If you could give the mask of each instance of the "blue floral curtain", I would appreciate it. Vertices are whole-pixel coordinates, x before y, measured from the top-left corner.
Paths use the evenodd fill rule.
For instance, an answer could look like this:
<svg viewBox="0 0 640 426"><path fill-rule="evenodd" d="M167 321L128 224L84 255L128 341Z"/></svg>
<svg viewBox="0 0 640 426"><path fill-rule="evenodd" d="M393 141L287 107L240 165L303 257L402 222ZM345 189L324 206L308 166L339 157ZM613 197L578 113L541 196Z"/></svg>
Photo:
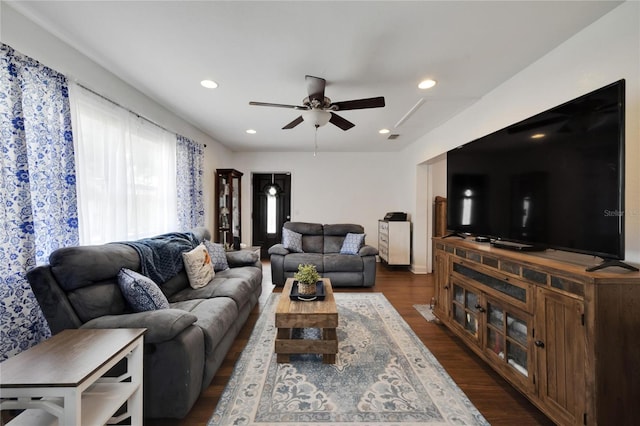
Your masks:
<svg viewBox="0 0 640 426"><path fill-rule="evenodd" d="M0 135L1 139L0 170L0 361L5 359L30 347L50 336L50 331L26 278L26 272L37 264L46 263L51 252L62 246L78 245L78 230L74 156L67 82L64 76L0 43Z"/></svg>
<svg viewBox="0 0 640 426"><path fill-rule="evenodd" d="M203 174L204 164L204 147L200 144L193 141L183 136L177 135L177 147L176 164L177 182L178 226L180 230L188 230L197 226L204 226Z"/></svg>

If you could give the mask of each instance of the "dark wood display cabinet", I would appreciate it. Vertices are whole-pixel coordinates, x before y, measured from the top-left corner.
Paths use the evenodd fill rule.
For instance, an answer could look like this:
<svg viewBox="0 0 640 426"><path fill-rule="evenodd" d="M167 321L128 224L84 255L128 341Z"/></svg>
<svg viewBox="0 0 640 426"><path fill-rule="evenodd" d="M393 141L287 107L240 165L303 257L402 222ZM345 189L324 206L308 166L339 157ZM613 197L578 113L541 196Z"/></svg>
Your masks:
<svg viewBox="0 0 640 426"><path fill-rule="evenodd" d="M612 267L610 271L586 272L585 265L550 259L548 255L514 252L467 240L434 238L435 312L440 321L464 341L470 348L559 425L612 425L635 424L640 416L640 300L640 274Z"/></svg>
<svg viewBox="0 0 640 426"><path fill-rule="evenodd" d="M241 180L243 173L234 169L217 169L215 189L217 196L215 206L216 235L214 235L215 241L223 244L228 250L234 247L234 238L238 245L241 240Z"/></svg>

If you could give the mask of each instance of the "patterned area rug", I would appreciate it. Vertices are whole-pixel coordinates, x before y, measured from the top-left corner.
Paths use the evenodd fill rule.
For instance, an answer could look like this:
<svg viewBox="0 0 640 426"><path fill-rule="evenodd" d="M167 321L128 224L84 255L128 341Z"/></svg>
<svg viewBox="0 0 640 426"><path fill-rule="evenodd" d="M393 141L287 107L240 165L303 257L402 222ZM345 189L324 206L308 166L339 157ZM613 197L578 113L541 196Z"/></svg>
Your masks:
<svg viewBox="0 0 640 426"><path fill-rule="evenodd" d="M339 316L339 351L334 365L323 364L320 355L292 355L289 363L278 364L273 352L275 335L274 314L279 295L272 295L256 324L250 339L235 367L233 374L210 421L209 425L352 425L489 425L388 301L381 293L335 293ZM319 330L304 328L305 337L319 337Z"/></svg>

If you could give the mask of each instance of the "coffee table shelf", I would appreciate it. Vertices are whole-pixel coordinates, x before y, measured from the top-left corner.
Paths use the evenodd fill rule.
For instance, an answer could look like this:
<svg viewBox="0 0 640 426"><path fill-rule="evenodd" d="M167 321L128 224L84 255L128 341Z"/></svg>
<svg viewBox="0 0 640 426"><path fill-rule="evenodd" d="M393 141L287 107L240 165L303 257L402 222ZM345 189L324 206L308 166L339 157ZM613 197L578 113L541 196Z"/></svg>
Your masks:
<svg viewBox="0 0 640 426"><path fill-rule="evenodd" d="M99 329L93 330L65 330L46 341L2 363L2 379L0 383L0 409L27 409L11 421L9 425L93 425L114 424L130 418L130 425L143 425L142 401L143 337L145 329ZM122 359L126 359L126 372L118 377L104 377L106 373ZM126 410L118 416L113 416L126 402Z"/></svg>
<svg viewBox="0 0 640 426"><path fill-rule="evenodd" d="M277 333L275 344L275 351L277 355L277 362L289 362L289 354L323 354L323 363L335 363L335 358L338 351L338 342L336 329L338 325L338 314L330 279L323 277L324 286L326 295L324 300L310 301L298 301L289 299L294 279L289 278L286 282L276 309L275 322ZM294 328L318 328L322 330L321 340L292 339L292 332Z"/></svg>

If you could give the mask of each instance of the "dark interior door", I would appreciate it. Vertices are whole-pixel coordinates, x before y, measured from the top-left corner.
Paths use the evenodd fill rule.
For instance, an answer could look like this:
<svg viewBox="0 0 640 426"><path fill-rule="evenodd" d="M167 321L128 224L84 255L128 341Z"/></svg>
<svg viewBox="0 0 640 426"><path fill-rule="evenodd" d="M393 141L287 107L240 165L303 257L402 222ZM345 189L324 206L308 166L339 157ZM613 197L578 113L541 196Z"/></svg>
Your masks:
<svg viewBox="0 0 640 426"><path fill-rule="evenodd" d="M253 227L252 231L253 239L253 246L261 246L261 257L264 259L268 258L268 249L273 245L281 242L282 238L282 227L285 222L290 220L290 191L291 177L290 173L277 173L273 174L253 174L253 208L252 217Z"/></svg>

